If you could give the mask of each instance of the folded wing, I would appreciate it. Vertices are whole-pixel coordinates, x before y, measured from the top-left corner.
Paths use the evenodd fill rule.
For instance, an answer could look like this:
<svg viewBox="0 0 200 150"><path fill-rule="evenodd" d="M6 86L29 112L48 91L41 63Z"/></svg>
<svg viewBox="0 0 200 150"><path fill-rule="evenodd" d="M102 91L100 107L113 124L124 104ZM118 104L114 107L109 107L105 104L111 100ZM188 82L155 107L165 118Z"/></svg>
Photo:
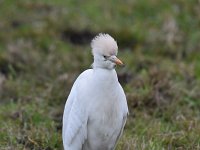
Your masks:
<svg viewBox="0 0 200 150"><path fill-rule="evenodd" d="M67 150L69 150L82 149L82 145L83 145L85 140L87 137L87 120L88 116L87 116L83 106L80 102L79 97L77 97L76 85L74 85L68 98L65 107L63 118L63 130L62 132L64 149Z"/></svg>

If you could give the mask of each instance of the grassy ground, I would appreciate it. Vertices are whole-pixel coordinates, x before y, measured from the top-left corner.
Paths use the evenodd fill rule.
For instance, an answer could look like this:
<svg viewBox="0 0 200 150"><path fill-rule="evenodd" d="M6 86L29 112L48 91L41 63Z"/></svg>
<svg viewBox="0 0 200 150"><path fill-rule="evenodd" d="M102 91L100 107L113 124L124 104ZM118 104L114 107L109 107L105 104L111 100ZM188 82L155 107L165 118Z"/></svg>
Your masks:
<svg viewBox="0 0 200 150"><path fill-rule="evenodd" d="M117 68L119 79L125 90L129 105L130 115L123 136L118 145L117 150L130 150L134 149L143 150L160 150L164 149L175 150L200 150L200 46L199 42L200 38L200 2L196 0L168 1L160 0L94 1L96 0L78 1L28 0L0 0L0 7L0 150L7 150L34 149L38 150L43 149L47 150L62 149L61 128L61 121L64 104L73 82L80 73L91 65L92 59L89 42L98 32L107 32L117 39L120 50L119 56L126 64L126 68Z"/></svg>

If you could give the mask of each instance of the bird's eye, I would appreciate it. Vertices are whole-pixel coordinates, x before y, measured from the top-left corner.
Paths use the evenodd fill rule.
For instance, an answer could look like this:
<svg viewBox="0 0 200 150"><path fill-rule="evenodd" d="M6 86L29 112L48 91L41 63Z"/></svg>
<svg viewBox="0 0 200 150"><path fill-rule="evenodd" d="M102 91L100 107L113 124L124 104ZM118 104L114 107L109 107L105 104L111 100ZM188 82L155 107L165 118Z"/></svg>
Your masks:
<svg viewBox="0 0 200 150"><path fill-rule="evenodd" d="M109 56L104 55L103 56L106 61L108 57Z"/></svg>

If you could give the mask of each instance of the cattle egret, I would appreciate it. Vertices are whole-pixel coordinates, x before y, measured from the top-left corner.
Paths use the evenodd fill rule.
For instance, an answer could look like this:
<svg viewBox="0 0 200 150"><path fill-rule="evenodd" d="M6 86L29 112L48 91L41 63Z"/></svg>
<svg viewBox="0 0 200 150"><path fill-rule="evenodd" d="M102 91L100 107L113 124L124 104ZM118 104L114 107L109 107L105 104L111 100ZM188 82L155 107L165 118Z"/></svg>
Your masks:
<svg viewBox="0 0 200 150"><path fill-rule="evenodd" d="M116 41L108 34L103 34L101 33L92 40L91 45L92 49L92 53L94 57L93 68L85 71L79 75L74 84L69 95L64 109L63 122L63 127L62 134L64 149L67 150L111 150L115 149L116 144L120 137L122 133L127 119L128 111L127 103L125 94L119 82L115 69L115 65L123 65L122 61L116 57L118 51L118 47Z"/></svg>

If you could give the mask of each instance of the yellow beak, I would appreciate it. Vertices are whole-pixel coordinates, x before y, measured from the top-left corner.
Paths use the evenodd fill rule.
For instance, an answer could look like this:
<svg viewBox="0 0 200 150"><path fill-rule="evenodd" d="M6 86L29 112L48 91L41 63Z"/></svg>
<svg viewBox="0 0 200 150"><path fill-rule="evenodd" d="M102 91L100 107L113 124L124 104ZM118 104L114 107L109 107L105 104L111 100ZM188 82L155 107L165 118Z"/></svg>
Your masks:
<svg viewBox="0 0 200 150"><path fill-rule="evenodd" d="M116 57L114 60L114 61L116 64L121 66L124 65L122 61Z"/></svg>

